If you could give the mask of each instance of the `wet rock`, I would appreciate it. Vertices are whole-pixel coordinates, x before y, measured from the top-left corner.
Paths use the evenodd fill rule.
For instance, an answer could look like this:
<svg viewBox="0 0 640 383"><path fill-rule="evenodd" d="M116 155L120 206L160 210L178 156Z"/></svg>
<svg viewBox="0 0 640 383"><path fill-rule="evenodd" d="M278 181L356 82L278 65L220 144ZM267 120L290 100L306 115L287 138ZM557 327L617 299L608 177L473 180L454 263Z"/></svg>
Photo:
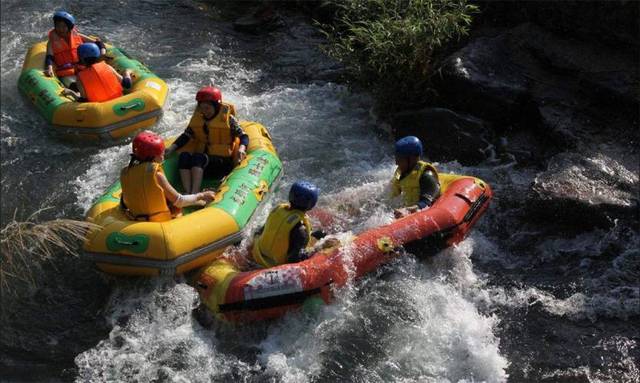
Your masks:
<svg viewBox="0 0 640 383"><path fill-rule="evenodd" d="M541 65L544 71L564 75L560 78L551 78L551 83L565 82L569 83L576 82L574 94L587 93L593 98L604 104L622 102L630 105L640 102L640 94L638 90L639 82L636 56L632 50L627 51L604 46L592 41L587 42L559 37L531 23L525 23L515 28L510 32L513 46L531 52ZM536 78L535 84L543 85L548 82L543 78Z"/></svg>
<svg viewBox="0 0 640 383"><path fill-rule="evenodd" d="M425 146L425 154L430 160L439 161L457 160L464 165L479 163L486 158L485 150L491 146L491 139L492 131L486 122L473 116L459 113L443 108L426 108L421 110L411 111L406 111L393 115L390 122L397 138L412 135L419 137Z"/></svg>
<svg viewBox="0 0 640 383"><path fill-rule="evenodd" d="M311 15L313 19L319 22L324 23L330 23L334 20L335 16L339 9L337 3L330 1L322 0L318 5L313 8Z"/></svg>
<svg viewBox="0 0 640 383"><path fill-rule="evenodd" d="M468 45L451 55L444 61L436 78L436 83L438 90L448 103L461 110L493 121L508 122L516 120L527 102L529 86L529 80L513 60L509 45L508 36L504 35L493 37L480 37L471 41Z"/></svg>
<svg viewBox="0 0 640 383"><path fill-rule="evenodd" d="M480 21L495 26L517 25L524 22L533 22L553 32L563 36L569 36L587 41L597 41L609 45L621 46L628 45L639 46L638 33L640 26L640 8L635 1L621 0L615 0L591 2L579 1L546 2L526 1L514 2L510 1L482 0L478 2L482 12L474 17L474 23Z"/></svg>
<svg viewBox="0 0 640 383"><path fill-rule="evenodd" d="M551 217L557 222L562 222L577 226L594 226L611 223L616 218L638 218L638 192L640 186L637 169L630 170L612 158L600 153L587 156L574 153L563 153L553 157L550 161L547 171L538 174L533 183L531 190L531 200L533 211L547 217Z"/></svg>
<svg viewBox="0 0 640 383"><path fill-rule="evenodd" d="M629 121L637 121L640 83L633 50L625 51L593 43L561 38L531 23L526 23L492 36L480 36L470 41L468 45L448 57L443 63L435 80L436 87L446 103L460 110L480 117L494 123L499 127L509 125L521 128L531 128L543 135L550 137L555 145L565 149L601 130L601 126L615 116L626 116Z"/></svg>
<svg viewBox="0 0 640 383"><path fill-rule="evenodd" d="M273 3L265 2L264 4L256 8L246 15L239 18L233 22L233 26L237 31L254 34L258 34L272 31L285 26L285 21L274 8Z"/></svg>
<svg viewBox="0 0 640 383"><path fill-rule="evenodd" d="M575 148L579 140L577 132L585 130L579 119L580 117L575 115L572 109L558 104L549 104L547 105L542 105L538 108L540 123L541 125L538 130L543 134L547 135L553 142L566 148Z"/></svg>

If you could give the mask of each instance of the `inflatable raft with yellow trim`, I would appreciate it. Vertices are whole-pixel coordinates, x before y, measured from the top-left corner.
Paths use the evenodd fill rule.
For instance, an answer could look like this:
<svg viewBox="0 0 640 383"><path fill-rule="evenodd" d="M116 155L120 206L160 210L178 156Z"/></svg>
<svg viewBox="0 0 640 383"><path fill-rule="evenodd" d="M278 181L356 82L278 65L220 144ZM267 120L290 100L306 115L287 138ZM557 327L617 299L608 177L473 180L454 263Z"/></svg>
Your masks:
<svg viewBox="0 0 640 383"><path fill-rule="evenodd" d="M158 77L140 62L130 57L122 50L106 44L107 51L105 61L121 73L126 69L131 69L133 85L123 96L106 102L77 102L70 97L62 95L63 86L57 77L46 77L43 72L47 41L37 43L30 48L26 56L18 83L19 90L34 104L42 116L62 135L92 140L111 140L123 137L139 129L153 125L161 115L168 91L166 83Z"/></svg>
<svg viewBox="0 0 640 383"><path fill-rule="evenodd" d="M83 247L83 257L95 262L100 269L111 274L136 275L180 274L207 264L222 253L227 246L241 241L244 230L268 192L273 190L282 170L282 165L266 128L259 123L240 121L241 125L249 137L247 157L222 180L204 179L202 188L217 188L216 199L201 210L185 209L182 216L163 222L134 221L129 219L120 207L121 186L119 179L96 201L87 214L87 220L103 226L89 233ZM175 152L163 162L164 171L169 181L177 190L181 190L179 174L177 164L178 156Z"/></svg>
<svg viewBox="0 0 640 383"><path fill-rule="evenodd" d="M208 323L211 317L228 321L253 321L279 317L291 310L321 301L329 303L332 296L332 288L342 286L352 277L361 277L401 254L398 250L401 246L420 246L419 254L425 247L431 250L455 244L461 241L488 207L493 194L489 186L478 178L449 174L439 174L442 194L430 208L422 210L383 226L365 231L356 236L351 243L317 252L305 261L263 269L242 272L231 258L221 257L203 270L197 280L196 287L203 303L198 312L198 317Z"/></svg>

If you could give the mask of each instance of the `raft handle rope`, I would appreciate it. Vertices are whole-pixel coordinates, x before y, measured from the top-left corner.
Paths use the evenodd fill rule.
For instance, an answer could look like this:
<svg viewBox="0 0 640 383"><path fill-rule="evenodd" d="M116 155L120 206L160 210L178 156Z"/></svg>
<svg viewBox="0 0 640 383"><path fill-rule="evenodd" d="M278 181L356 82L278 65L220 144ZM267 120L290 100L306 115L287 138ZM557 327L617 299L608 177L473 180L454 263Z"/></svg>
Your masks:
<svg viewBox="0 0 640 383"><path fill-rule="evenodd" d="M135 102L127 105L121 106L118 108L123 111L133 109L142 106L139 102Z"/></svg>
<svg viewBox="0 0 640 383"><path fill-rule="evenodd" d="M465 215L463 219L463 222L470 222L476 215L481 209L484 205L488 198L484 192L479 196L479 197L472 205L469 210Z"/></svg>

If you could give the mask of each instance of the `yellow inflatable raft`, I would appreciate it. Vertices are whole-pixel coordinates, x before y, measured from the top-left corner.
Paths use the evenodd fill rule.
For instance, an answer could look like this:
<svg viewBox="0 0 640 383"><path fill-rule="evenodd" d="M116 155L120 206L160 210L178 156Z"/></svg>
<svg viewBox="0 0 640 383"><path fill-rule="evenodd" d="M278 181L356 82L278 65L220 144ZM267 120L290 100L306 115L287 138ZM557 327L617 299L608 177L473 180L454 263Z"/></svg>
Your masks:
<svg viewBox="0 0 640 383"><path fill-rule="evenodd" d="M84 245L84 257L95 262L100 269L108 273L124 275L137 275L180 274L211 262L230 245L241 241L244 230L281 173L282 165L265 127L258 123L242 121L241 125L250 138L247 156L231 173L221 180L205 179L203 186L217 189L216 199L201 210L185 210L181 216L165 222L131 221L120 207L121 186L119 181L115 182L97 201L87 214L87 219L103 227L89 233ZM169 182L180 191L180 185L176 153L167 158L162 165Z"/></svg>
<svg viewBox="0 0 640 383"><path fill-rule="evenodd" d="M168 91L166 83L154 74L140 62L131 58L122 50L107 44L106 62L120 72L128 69L132 70L133 87L121 97L103 103L89 102L76 102L71 98L62 95L63 86L56 77L46 77L43 72L47 41L35 43L27 53L18 84L21 93L31 100L43 117L62 135L94 140L111 140L123 137L139 129L153 125L161 115Z"/></svg>

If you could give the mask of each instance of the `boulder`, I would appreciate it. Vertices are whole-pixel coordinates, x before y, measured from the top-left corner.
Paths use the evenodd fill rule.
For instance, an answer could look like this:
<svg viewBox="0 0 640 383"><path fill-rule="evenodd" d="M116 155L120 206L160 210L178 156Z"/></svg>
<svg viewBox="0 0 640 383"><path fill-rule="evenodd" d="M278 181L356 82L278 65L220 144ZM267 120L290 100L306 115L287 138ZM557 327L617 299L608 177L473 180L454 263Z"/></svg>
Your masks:
<svg viewBox="0 0 640 383"><path fill-rule="evenodd" d="M499 129L509 126L519 129L533 128L561 150L575 147L577 142L588 140L615 116L625 116L628 122L619 125L632 127L637 125L640 83L633 49L623 51L591 42L586 42L559 37L531 23L524 23L514 28L497 32L493 31L494 36L479 36L471 40L467 45L444 60L434 83L444 102L455 109L478 116L494 124Z"/></svg>
<svg viewBox="0 0 640 383"><path fill-rule="evenodd" d="M508 1L480 0L476 2L481 7L481 13L474 18L474 23L480 22L486 25L499 26L511 26L520 24L524 22L533 22L561 36L567 36L586 41L594 41L611 46L621 47L640 46L638 31L640 27L640 8L636 2L627 0L585 1L566 0L561 2L555 1Z"/></svg>
<svg viewBox="0 0 640 383"><path fill-rule="evenodd" d="M396 138L412 135L419 137L425 146L425 155L432 161L447 161L456 160L465 165L477 164L486 158L485 150L491 146L492 133L490 128L486 122L473 116L459 113L443 108L427 108L419 110L402 112L393 115L390 122Z"/></svg>
<svg viewBox="0 0 640 383"><path fill-rule="evenodd" d="M532 210L545 217L577 226L597 226L611 223L614 219L623 218L629 218L638 219L638 202L640 186L637 167L631 169L616 160L602 153L596 153L586 156L575 153L561 153L551 158L547 170L539 174L535 178L531 188L530 203Z"/></svg>
<svg viewBox="0 0 640 383"><path fill-rule="evenodd" d="M455 108L489 120L504 123L508 123L518 119L521 112L528 101L530 81L512 59L509 45L508 36L503 34L495 37L480 37L473 40L466 46L445 59L434 81L439 92L447 102Z"/></svg>
<svg viewBox="0 0 640 383"><path fill-rule="evenodd" d="M253 34L259 34L272 31L281 28L285 26L285 21L275 9L272 3L268 2L265 2L250 12L250 13L239 18L233 22L234 29L241 32Z"/></svg>
<svg viewBox="0 0 640 383"><path fill-rule="evenodd" d="M640 93L637 89L640 85L637 68L637 51L615 49L591 41L587 42L560 37L546 31L534 24L526 23L515 28L510 32L514 47L527 50L537 59L546 73L563 75L549 81L549 77L537 78L535 82L539 85L550 83L575 83L575 93L581 92L587 94L593 99L604 104L623 102L629 105L640 103Z"/></svg>

